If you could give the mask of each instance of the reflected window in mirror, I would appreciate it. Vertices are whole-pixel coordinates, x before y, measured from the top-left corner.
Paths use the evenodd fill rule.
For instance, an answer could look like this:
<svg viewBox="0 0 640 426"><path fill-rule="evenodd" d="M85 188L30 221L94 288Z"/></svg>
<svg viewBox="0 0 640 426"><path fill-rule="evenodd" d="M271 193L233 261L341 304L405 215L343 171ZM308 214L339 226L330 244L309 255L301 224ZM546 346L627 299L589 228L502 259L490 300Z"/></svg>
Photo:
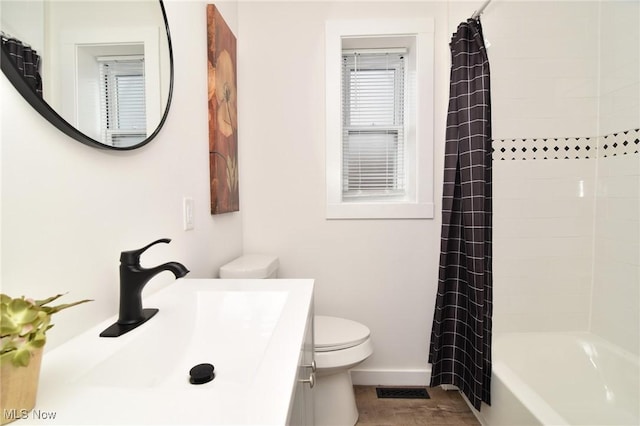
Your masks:
<svg viewBox="0 0 640 426"><path fill-rule="evenodd" d="M146 138L145 88L144 73L144 56L122 56L118 57L108 56L98 58L100 72L99 76L101 132L102 142L114 146L124 146L137 143Z"/></svg>
<svg viewBox="0 0 640 426"><path fill-rule="evenodd" d="M37 96L24 77L8 58L8 53L2 48L2 71L30 105L61 131L82 143L101 148L128 150L143 146L156 136L166 119L173 91L173 60L168 22L162 0L132 0L116 4L111 0L1 0L0 5L0 30L12 34L39 52L41 59L42 96Z"/></svg>

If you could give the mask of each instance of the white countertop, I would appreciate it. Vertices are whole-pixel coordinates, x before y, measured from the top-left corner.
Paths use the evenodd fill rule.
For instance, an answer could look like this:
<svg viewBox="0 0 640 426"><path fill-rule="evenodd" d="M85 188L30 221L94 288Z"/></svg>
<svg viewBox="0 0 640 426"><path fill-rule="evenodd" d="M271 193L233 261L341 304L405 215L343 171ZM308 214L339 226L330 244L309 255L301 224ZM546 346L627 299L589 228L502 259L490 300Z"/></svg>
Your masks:
<svg viewBox="0 0 640 426"><path fill-rule="evenodd" d="M286 423L296 382L298 361L304 336L306 319L313 302L313 280L301 279L252 280L248 279L180 279L168 287L142 300L144 308L160 308L159 313L135 330L116 338L101 338L98 333L117 320L115 316L44 355L36 407L28 416L14 424L136 424L278 425ZM215 367L216 378L207 384L193 385L189 383L189 368L200 363L212 363Z"/></svg>

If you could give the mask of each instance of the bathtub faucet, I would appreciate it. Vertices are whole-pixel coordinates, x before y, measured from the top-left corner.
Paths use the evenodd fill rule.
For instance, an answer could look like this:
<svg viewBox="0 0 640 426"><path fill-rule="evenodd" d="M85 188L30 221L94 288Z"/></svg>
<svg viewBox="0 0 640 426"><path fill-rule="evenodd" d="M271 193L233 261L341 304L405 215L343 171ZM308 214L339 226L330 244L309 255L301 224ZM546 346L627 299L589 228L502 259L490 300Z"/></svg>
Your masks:
<svg viewBox="0 0 640 426"><path fill-rule="evenodd" d="M155 308L143 309L141 296L143 288L152 278L161 272L166 271L172 272L176 278L184 277L189 271L185 266L177 262L170 262L151 268L143 268L140 264L140 255L152 246L159 243L169 243L171 239L159 239L140 249L121 252L120 261L120 296L118 321L100 333L100 337L117 337L139 326L154 316L159 310Z"/></svg>

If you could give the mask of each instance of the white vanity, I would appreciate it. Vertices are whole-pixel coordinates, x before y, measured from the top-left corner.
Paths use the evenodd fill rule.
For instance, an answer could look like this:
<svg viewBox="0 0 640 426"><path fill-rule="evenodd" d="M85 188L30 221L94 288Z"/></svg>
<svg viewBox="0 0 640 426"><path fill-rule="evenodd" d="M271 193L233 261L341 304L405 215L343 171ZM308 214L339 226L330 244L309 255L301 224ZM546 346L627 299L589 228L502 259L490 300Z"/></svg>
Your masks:
<svg viewBox="0 0 640 426"><path fill-rule="evenodd" d="M144 307L159 308L159 314L136 329L118 338L101 338L98 333L115 320L111 318L44 355L36 407L30 414L14 424L120 424L159 424L260 425L311 424L313 419L312 386L314 379L311 366L313 359L313 280L211 279L179 279L168 287L142 300ZM190 384L190 368L203 363L215 365L215 378L206 384Z"/></svg>

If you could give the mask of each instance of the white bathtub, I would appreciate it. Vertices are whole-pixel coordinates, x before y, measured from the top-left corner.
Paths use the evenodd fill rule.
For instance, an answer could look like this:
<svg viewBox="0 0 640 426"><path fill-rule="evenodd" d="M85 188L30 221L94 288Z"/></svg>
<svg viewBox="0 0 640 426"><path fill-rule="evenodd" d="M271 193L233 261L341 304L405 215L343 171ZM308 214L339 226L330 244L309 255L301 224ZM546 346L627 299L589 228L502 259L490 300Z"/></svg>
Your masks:
<svg viewBox="0 0 640 426"><path fill-rule="evenodd" d="M592 334L586 333L510 333L495 336L493 342L492 406L482 405L481 413L474 411L481 423L488 426L553 425L640 425L640 381L639 358Z"/></svg>

